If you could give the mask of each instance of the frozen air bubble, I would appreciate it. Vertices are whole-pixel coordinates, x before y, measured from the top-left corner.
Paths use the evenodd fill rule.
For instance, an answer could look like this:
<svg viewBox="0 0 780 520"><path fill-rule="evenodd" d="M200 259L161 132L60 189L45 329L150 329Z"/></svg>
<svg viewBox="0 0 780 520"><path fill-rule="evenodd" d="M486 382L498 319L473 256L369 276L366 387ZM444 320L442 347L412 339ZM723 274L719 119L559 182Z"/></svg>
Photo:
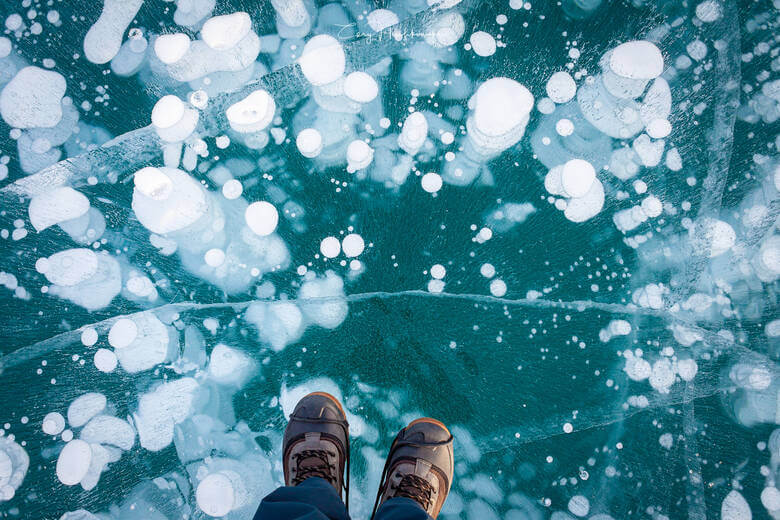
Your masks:
<svg viewBox="0 0 780 520"><path fill-rule="evenodd" d="M322 136L319 131L313 128L306 128L299 133L296 139L296 145L299 151L304 157L311 158L317 157L321 152L323 148L323 141Z"/></svg>
<svg viewBox="0 0 780 520"><path fill-rule="evenodd" d="M275 207L271 203L264 201L259 201L253 203L248 206L245 212L245 220L247 225L254 234L261 236L266 236L272 234L276 229L279 219L278 212Z"/></svg>
<svg viewBox="0 0 780 520"><path fill-rule="evenodd" d="M313 37L307 41L298 62L305 77L312 85L321 86L335 81L343 75L346 65L346 59L343 48L339 41L331 35L322 34Z"/></svg>
<svg viewBox="0 0 780 520"><path fill-rule="evenodd" d="M113 372L117 366L118 360L116 355L112 350L101 348L96 351L93 360L95 366L100 372L107 373Z"/></svg>
<svg viewBox="0 0 780 520"><path fill-rule="evenodd" d="M361 71L353 72L346 76L344 83L344 92L346 96L354 101L361 103L367 103L373 100L377 97L379 91L379 87L375 79L370 75Z"/></svg>
<svg viewBox="0 0 780 520"><path fill-rule="evenodd" d="M472 48L476 54L483 57L487 57L493 55L496 51L496 42L492 35L483 31L477 31L472 34L469 41L470 41Z"/></svg>
<svg viewBox="0 0 780 520"><path fill-rule="evenodd" d="M577 87L575 81L569 73L561 71L562 72L557 72L551 76L546 85L546 91L548 96L553 102L561 104L570 101L576 94Z"/></svg>
<svg viewBox="0 0 780 520"><path fill-rule="evenodd" d="M154 49L156 56L165 64L171 64L180 60L189 50L191 41L187 35L182 33L176 33L174 34L167 34L161 35L155 40Z"/></svg>
<svg viewBox="0 0 780 520"><path fill-rule="evenodd" d="M422 176L421 181L421 185L424 191L430 193L434 193L438 192L441 188L443 183L442 179L440 175L434 172L429 172Z"/></svg>
<svg viewBox="0 0 780 520"><path fill-rule="evenodd" d="M201 30L201 39L211 48L218 51L223 51L231 49L237 45L242 39L248 35L252 27L252 21L248 14L244 12L237 12L229 15L217 16L211 18L205 22Z"/></svg>
<svg viewBox="0 0 780 520"><path fill-rule="evenodd" d="M92 457L92 451L90 445L82 440L72 440L65 445L60 453L56 466L56 473L58 478L64 485L71 486L78 484L87 475Z"/></svg>
<svg viewBox="0 0 780 520"><path fill-rule="evenodd" d="M320 252L327 258L334 258L338 256L341 250L341 245L337 237L329 236L322 240L320 246Z"/></svg>
<svg viewBox="0 0 780 520"><path fill-rule="evenodd" d="M45 434L54 436L59 434L65 429L65 419L59 412L49 412L44 418L42 424L42 429Z"/></svg>
<svg viewBox="0 0 780 520"><path fill-rule="evenodd" d="M357 234L353 233L346 236L342 241L342 249L346 257L356 257L360 255L364 250L365 244L363 238Z"/></svg>

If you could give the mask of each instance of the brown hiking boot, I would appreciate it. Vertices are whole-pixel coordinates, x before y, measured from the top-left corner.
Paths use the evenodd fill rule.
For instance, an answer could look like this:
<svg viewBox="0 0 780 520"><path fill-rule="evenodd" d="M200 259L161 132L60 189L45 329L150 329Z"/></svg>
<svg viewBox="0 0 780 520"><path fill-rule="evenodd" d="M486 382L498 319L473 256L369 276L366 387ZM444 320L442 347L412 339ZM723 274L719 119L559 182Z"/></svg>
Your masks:
<svg viewBox="0 0 780 520"><path fill-rule="evenodd" d="M299 401L290 417L284 436L283 447L283 467L286 486L294 486L311 477L320 477L333 485L348 505L349 485L349 442L348 425L342 405L332 395L322 392L314 392L304 397ZM346 499L341 491L346 489ZM344 483L346 468L346 486Z"/></svg>
<svg viewBox="0 0 780 520"><path fill-rule="evenodd" d="M453 438L448 429L439 421L429 418L421 418L412 422L398 433L390 449L381 480L372 518L380 504L391 498L398 497L410 498L419 504L431 517L437 518L452 485L454 465Z"/></svg>

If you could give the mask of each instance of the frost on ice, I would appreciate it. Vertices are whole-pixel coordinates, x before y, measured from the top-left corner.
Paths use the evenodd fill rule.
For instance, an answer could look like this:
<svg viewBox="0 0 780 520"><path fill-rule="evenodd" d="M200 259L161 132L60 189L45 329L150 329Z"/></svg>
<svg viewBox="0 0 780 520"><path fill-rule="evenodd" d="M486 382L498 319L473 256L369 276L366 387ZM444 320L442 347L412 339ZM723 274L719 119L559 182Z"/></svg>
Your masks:
<svg viewBox="0 0 780 520"><path fill-rule="evenodd" d="M776 6L768 3L565 0L559 2L395 1L376 9L368 2L181 0L157 2L106 0L93 5L10 0L2 6L0 46L0 294L5 314L0 363L0 517L92 519L251 518L260 499L282 482L279 452L284 424L296 401L311 390L329 391L343 401L354 437L351 513L366 517L388 443L400 427L421 414L442 418L455 433L457 473L442 519L780 518L779 337L776 296L780 274L778 223L780 89Z"/></svg>

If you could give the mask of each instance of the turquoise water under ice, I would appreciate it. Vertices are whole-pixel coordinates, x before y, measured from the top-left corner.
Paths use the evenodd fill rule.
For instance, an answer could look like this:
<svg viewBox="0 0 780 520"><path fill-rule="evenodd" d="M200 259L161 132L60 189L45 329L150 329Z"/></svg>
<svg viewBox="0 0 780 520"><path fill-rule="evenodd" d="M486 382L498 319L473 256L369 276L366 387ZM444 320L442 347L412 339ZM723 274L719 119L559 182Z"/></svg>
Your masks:
<svg viewBox="0 0 780 520"><path fill-rule="evenodd" d="M353 519L368 516L388 447L397 430L421 414L443 419L455 434L456 478L442 518L485 519L780 518L780 451L778 277L780 273L778 223L780 86L777 1L578 0L517 2L504 0L345 2L139 0L125 23L114 2L5 0L0 9L0 309L0 519L208 519L196 492L210 474L229 474L235 496L224 519L251 518L261 497L282 483L280 449L286 414L306 391L323 390L339 395L351 416ZM268 117L248 130L226 111L260 88L276 106L243 115ZM218 37L244 42L209 51L207 19L244 12L252 27L231 26ZM426 140L411 152L398 143L408 116L421 111L427 120ZM379 95L366 103L350 98L344 85L354 71L367 71ZM179 34L192 41L182 57L166 65L160 36ZM305 157L295 138L306 128L317 129L325 146L317 157ZM312 63L298 58L315 35L332 35L326 52ZM374 152L370 165L348 164L348 144L366 141ZM271 204L279 218L246 219L246 206L263 200ZM399 24L375 31L375 9L392 11ZM559 99L553 75L566 71L575 91ZM307 20L301 27L284 24L289 11ZM86 34L97 26L102 31L93 46ZM157 103L171 95L175 111ZM363 249L344 238L359 234ZM233 67L230 52L246 60Z"/></svg>

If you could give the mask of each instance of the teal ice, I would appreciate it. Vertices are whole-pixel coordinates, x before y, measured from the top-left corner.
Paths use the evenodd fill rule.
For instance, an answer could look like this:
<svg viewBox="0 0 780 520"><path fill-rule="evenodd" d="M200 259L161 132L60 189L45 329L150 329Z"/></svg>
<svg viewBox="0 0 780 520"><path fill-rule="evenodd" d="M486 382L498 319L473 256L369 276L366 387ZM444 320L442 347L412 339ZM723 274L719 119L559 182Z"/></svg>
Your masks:
<svg viewBox="0 0 780 520"><path fill-rule="evenodd" d="M456 477L441 518L472 520L780 519L780 314L780 220L780 0L765 0L103 0L2 0L0 18L0 519L105 520L250 519L261 498L281 483L280 438L295 400L312 390L330 391L345 403L352 435L351 513L361 519L369 513L389 443L399 428L420 415L441 418L455 434Z"/></svg>

